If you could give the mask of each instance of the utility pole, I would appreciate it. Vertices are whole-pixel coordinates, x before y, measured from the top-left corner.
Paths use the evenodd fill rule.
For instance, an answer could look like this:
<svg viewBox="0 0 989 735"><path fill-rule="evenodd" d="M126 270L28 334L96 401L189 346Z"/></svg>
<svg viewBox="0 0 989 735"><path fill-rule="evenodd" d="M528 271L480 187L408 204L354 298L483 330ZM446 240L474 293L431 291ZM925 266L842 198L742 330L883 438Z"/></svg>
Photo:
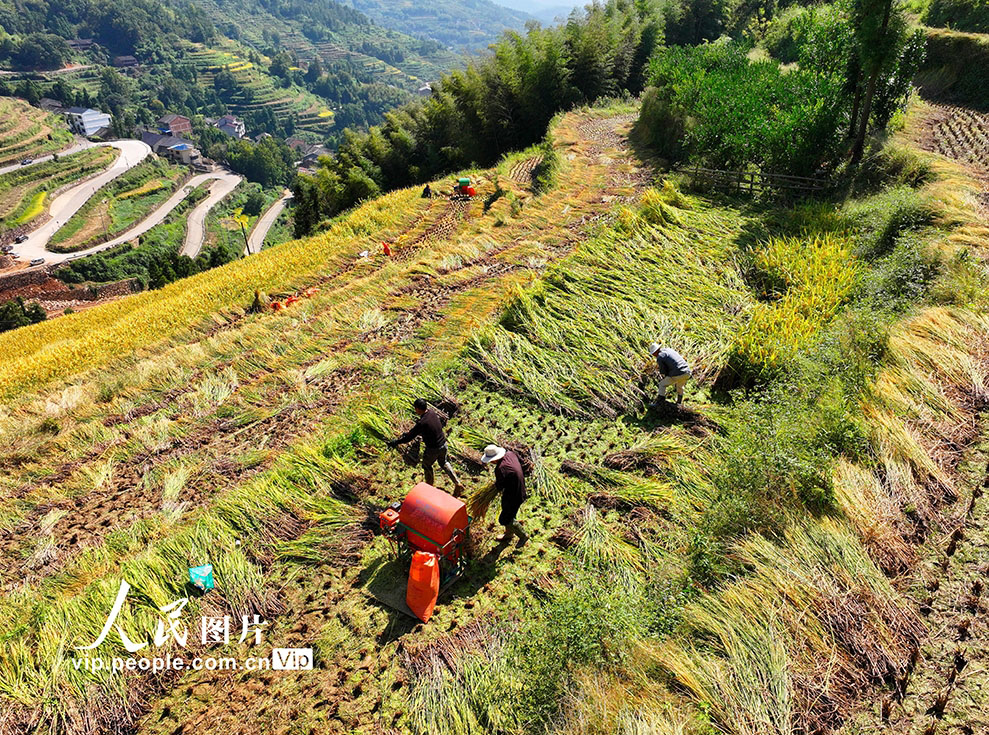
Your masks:
<svg viewBox="0 0 989 735"><path fill-rule="evenodd" d="M245 243L245 257L250 254L249 241L248 234L245 227L243 219L239 219L239 223L241 228Z"/></svg>

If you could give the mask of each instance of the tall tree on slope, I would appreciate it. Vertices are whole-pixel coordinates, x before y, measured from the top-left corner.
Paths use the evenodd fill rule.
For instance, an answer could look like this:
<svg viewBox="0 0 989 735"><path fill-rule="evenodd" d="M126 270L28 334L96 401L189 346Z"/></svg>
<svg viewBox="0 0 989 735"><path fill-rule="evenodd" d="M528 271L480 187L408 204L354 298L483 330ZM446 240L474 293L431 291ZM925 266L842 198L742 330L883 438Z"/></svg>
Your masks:
<svg viewBox="0 0 989 735"><path fill-rule="evenodd" d="M890 101L902 98L909 89L910 80L921 62L923 53L923 43L918 31L911 34L900 0L851 0L850 19L855 37L854 58L848 67L853 77L850 84L855 90L852 121L850 131L853 136L851 163L857 163L862 157L870 124L886 125L893 110Z"/></svg>

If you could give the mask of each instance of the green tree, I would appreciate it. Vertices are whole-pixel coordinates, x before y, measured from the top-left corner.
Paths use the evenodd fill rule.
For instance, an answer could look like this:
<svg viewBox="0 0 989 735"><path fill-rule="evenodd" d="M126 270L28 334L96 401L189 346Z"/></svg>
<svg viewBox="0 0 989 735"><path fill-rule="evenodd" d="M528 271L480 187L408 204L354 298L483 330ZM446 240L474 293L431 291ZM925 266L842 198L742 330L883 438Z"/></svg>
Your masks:
<svg viewBox="0 0 989 735"><path fill-rule="evenodd" d="M245 202L242 208L242 212L247 215L252 216L260 215L265 203L265 198L261 187L253 187L246 197Z"/></svg>
<svg viewBox="0 0 989 735"><path fill-rule="evenodd" d="M0 332L6 331L36 323L46 319L46 312L37 303L25 304L22 298L0 303Z"/></svg>
<svg viewBox="0 0 989 735"><path fill-rule="evenodd" d="M853 137L851 155L852 164L857 163L863 155L865 143L873 118L873 108L882 79L903 77L910 69L899 69L903 61L905 66L920 62L915 53L905 57L905 50L914 46L903 9L898 0L851 0L850 20L855 36L854 58L850 65L853 78L850 83L855 89L852 120Z"/></svg>

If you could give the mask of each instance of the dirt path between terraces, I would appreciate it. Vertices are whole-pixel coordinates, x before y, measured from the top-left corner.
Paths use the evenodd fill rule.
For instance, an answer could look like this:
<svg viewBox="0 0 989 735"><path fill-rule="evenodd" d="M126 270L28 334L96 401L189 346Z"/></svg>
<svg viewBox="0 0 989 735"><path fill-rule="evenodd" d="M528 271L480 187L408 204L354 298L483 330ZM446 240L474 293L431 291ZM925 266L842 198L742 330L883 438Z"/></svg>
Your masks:
<svg viewBox="0 0 989 735"><path fill-rule="evenodd" d="M319 396L310 403L287 406L244 427L214 415L205 417L192 431L161 446L121 459L114 454L131 437L125 425L134 420L182 407L204 372L194 375L184 387L126 415L106 417L105 425L122 427L123 433L116 443L95 445L83 458L63 463L45 480L20 487L13 495L33 505L21 521L0 535L0 591L33 583L64 568L82 549L102 543L107 534L162 511L161 491L144 479L155 466L194 456L201 459L182 492L182 501L194 507L268 467L275 453L314 429L345 397L364 386L369 378L358 371L336 370L310 383ZM477 257L441 272L444 277L468 269L480 269L480 274L448 284L427 276L414 278L411 285L397 288L383 304L398 311L401 316L382 329L359 336L360 341L375 342L374 354L384 355L393 346L411 338L420 326L437 318L456 295L529 266L505 264L494 259L533 233L527 232ZM455 237L481 203L479 199L439 201L408 226L407 235L396 237L394 258L408 261L429 243ZM615 131L630 126L633 116L624 116L590 121L576 126L593 162L609 168L617 156L629 156L624 137ZM608 188L589 197L588 211L572 223L565 245L546 254L561 258L582 236L583 226L607 214L617 195L608 193L615 187L628 195L629 177L608 171ZM30 499L65 481L82 468L103 463L113 467L104 483L81 496L35 503ZM250 467L241 467L227 458L253 446L266 446L268 459ZM336 272L319 279L325 290L349 287L347 275L359 261L351 261ZM240 380L235 396L257 390L259 383L270 376L267 370L260 370ZM402 296L414 298L415 309L388 306ZM642 188L650 179L643 170L634 175L634 189ZM277 405L277 396L266 394L265 400ZM210 367L211 374L223 370L223 364ZM412 368L416 369L425 361L425 353ZM323 335L311 334L312 342L319 342Z"/></svg>

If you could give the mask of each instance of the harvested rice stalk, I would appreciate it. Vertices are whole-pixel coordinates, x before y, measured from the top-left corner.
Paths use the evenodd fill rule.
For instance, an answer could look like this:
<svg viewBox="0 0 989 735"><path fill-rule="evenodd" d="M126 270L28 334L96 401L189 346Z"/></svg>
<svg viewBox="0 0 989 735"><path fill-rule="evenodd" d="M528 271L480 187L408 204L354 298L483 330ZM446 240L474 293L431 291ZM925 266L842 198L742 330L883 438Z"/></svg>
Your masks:
<svg viewBox="0 0 989 735"><path fill-rule="evenodd" d="M689 455L697 448L697 441L690 447L679 437L668 432L647 435L625 449L606 455L603 460L604 467L626 472L631 471L639 471L649 475L661 474L669 465L671 456Z"/></svg>
<svg viewBox="0 0 989 735"><path fill-rule="evenodd" d="M606 489L608 494L613 495L634 504L652 505L658 508L668 508L673 504L674 496L670 486L655 480L643 478L630 474L565 459L561 466L561 472L583 479L596 489Z"/></svg>
<svg viewBox="0 0 989 735"><path fill-rule="evenodd" d="M637 549L629 544L611 530L597 509L589 504L580 511L579 519L580 523L576 533L574 550L578 558L589 567L607 570L622 579L627 579L643 569L642 561Z"/></svg>
<svg viewBox="0 0 989 735"><path fill-rule="evenodd" d="M460 431L461 440L467 445L472 448L479 451L484 449L488 445L494 443L494 436L488 433L484 430L473 426L463 426Z"/></svg>
<svg viewBox="0 0 989 735"><path fill-rule="evenodd" d="M532 448L529 453L531 468L530 476L531 480L531 492L546 498L552 502L560 504L570 499L571 495L567 486L561 482L558 473L547 468L543 457L537 449Z"/></svg>
<svg viewBox="0 0 989 735"><path fill-rule="evenodd" d="M371 489L371 479L357 472L349 463L337 456L326 456L318 447L304 446L293 452L288 461L290 470L289 479L313 491L322 491L328 488L338 497L347 500L353 500L367 495Z"/></svg>
<svg viewBox="0 0 989 735"><path fill-rule="evenodd" d="M382 440L391 438L393 433L391 414L380 407L375 405L369 405L358 414L358 422L368 433L374 437Z"/></svg>
<svg viewBox="0 0 989 735"><path fill-rule="evenodd" d="M476 521L483 520L485 517L491 504L499 494L494 482L493 481L473 493L468 500L467 504L469 516Z"/></svg>

